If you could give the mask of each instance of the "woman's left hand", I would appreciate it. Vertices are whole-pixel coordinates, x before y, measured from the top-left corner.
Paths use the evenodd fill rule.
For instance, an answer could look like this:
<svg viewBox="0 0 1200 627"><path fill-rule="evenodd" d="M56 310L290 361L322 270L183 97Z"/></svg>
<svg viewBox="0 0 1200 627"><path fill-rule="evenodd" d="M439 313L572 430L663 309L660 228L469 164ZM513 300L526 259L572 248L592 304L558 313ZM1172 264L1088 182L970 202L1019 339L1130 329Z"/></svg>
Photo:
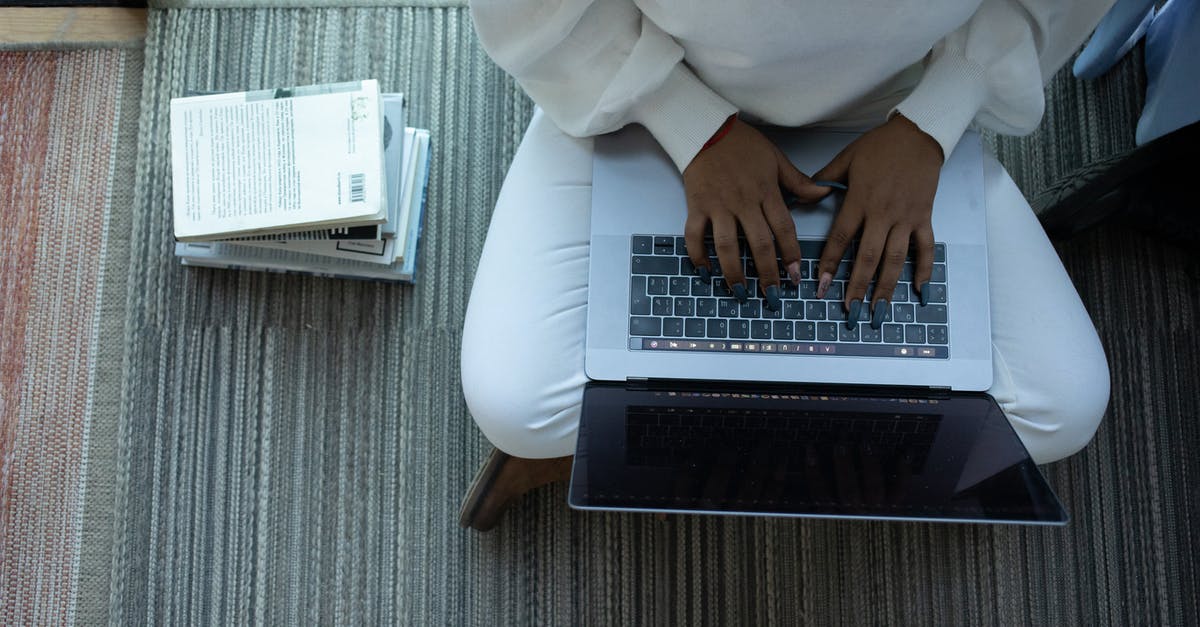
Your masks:
<svg viewBox="0 0 1200 627"><path fill-rule="evenodd" d="M897 114L884 124L864 134L848 146L812 178L816 180L843 181L848 187L844 201L832 224L819 264L818 298L824 297L846 249L861 230L861 236L844 297L850 327L854 326L860 314L865 294L872 279L878 274L872 302L867 304L872 326L879 329L889 307L894 289L909 251L910 240L915 241L914 293L919 294L931 276L934 256L934 236L931 223L932 205L944 157L939 143L906 118Z"/></svg>

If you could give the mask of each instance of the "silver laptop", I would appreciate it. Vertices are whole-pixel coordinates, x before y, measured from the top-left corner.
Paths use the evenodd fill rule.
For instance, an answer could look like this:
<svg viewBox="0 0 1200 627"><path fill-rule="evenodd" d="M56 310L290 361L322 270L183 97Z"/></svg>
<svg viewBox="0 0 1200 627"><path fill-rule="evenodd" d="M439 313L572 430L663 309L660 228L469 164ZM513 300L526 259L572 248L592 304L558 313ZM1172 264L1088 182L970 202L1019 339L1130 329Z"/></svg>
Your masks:
<svg viewBox="0 0 1200 627"><path fill-rule="evenodd" d="M633 126L596 139L585 370L591 381L585 390L569 502L578 509L1043 524L1064 524L1068 517L994 400L983 392L992 382L982 149L978 135L967 132L943 167L933 209L936 255L928 302L923 306L911 287L911 259L891 299L891 308L881 328L846 324L842 295L855 252L851 247L825 300L816 298L815 266L841 196L835 193L816 205L794 206L792 214L803 255L801 283L782 278L782 305L776 312L765 307L754 282L759 271L743 251L751 299L736 301L719 272L709 280L699 277L688 258L682 236L686 204L680 173L646 130ZM768 131L769 136L802 172L814 173L858 135L844 131Z"/></svg>
<svg viewBox="0 0 1200 627"><path fill-rule="evenodd" d="M640 265L661 264L650 272L688 262L681 244L686 205L681 177L670 160L645 129L633 125L621 132L597 138L594 165L587 336L585 364L587 376L593 380L678 379L924 386L957 390L987 390L992 382L990 320L981 144L977 133L967 133L945 163L934 203L933 226L939 252L932 284L939 295L934 309L946 312L932 323L917 320L916 296L903 279L879 339L860 337L870 325L857 325L857 340L836 319L842 308L838 280L820 307L804 303L802 317L788 301L801 301L816 284L811 273L841 196L835 192L819 204L792 211L811 285L794 286L784 279L785 305L779 318L759 318L772 324L748 324L750 333L736 333L728 323L722 334L688 333L687 320L699 319L697 298L712 299L721 307L720 282L703 297L673 287L684 281L699 286L700 278L683 274L641 274ZM858 135L849 132L792 132L770 136L802 172L814 173ZM647 281L651 318L684 322L684 328L632 329L631 288ZM694 305L676 316L676 303ZM770 325L771 334L753 332ZM670 246L657 246L672 237ZM760 314L773 315L760 305ZM635 248L649 241L651 248ZM791 334L783 332L790 320Z"/></svg>

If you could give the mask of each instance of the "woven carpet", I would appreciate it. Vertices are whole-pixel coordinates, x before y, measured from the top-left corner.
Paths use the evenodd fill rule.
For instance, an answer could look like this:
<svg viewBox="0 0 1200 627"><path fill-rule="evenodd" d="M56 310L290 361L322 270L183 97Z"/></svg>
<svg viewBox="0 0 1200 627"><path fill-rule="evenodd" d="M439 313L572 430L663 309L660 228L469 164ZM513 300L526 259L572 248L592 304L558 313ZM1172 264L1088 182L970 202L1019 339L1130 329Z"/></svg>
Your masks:
<svg viewBox="0 0 1200 627"><path fill-rule="evenodd" d="M492 205L532 108L518 88L480 51L462 7L403 8L152 10L147 38L136 159L121 155L137 99L128 79L142 59L121 50L122 78L63 79L68 59L113 60L100 53L55 53L26 68L32 57L0 57L0 227L1 419L0 623L167 624L801 624L1200 624L1196 500L1200 355L1200 261L1195 254L1116 226L1090 232L1060 250L1100 330L1113 370L1113 401L1095 441L1080 454L1045 469L1075 520L1061 529L650 516L571 513L562 486L532 494L489 535L456 526L457 504L489 447L465 411L458 376L459 328ZM419 284L407 287L314 278L180 268L171 256L168 100L188 89L230 90L370 77L410 95L412 122L433 131L433 155ZM1079 143L1049 147L1056 159L1078 159ZM1034 173L1039 166L1016 159L1008 167ZM53 139L39 149L35 129ZM100 103L120 101L120 116ZM1083 134L1103 133L1102 119Z"/></svg>
<svg viewBox="0 0 1200 627"><path fill-rule="evenodd" d="M107 615L112 539L117 440L129 254L128 249L142 65L141 49L98 49L63 52L0 52L0 461L0 624L98 623Z"/></svg>

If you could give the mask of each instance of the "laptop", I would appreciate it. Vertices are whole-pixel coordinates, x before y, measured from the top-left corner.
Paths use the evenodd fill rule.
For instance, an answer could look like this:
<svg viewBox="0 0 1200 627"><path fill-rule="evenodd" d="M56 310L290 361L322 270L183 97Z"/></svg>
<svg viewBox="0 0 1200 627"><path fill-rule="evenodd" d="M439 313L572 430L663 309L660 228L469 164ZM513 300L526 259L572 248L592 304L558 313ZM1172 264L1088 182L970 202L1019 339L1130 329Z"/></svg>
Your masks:
<svg viewBox="0 0 1200 627"><path fill-rule="evenodd" d="M802 253L802 280L796 285L778 268L784 305L775 311L765 307L755 281L761 272L742 248L750 299L738 303L719 271L707 280L697 276L681 236L687 208L680 174L651 135L638 125L595 139L585 372L591 380L585 389L568 503L578 509L775 516L1065 525L1068 515L987 390L992 384L992 372L982 148L978 134L967 132L944 165L934 203L935 261L928 302L922 306L911 285L912 259L907 262L881 329L869 326L870 306L854 327L846 323L842 296L856 250L850 246L826 298L816 299L816 262L842 195L834 193L814 205L793 206L792 215ZM816 172L859 134L842 130L765 130L801 171Z"/></svg>

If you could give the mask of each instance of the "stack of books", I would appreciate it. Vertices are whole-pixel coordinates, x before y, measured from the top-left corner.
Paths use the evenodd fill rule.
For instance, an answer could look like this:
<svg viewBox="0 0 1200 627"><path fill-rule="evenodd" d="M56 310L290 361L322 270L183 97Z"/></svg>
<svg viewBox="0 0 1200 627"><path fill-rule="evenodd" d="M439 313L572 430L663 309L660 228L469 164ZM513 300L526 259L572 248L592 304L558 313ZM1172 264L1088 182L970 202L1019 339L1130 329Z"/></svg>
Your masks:
<svg viewBox="0 0 1200 627"><path fill-rule="evenodd" d="M381 94L376 80L244 92L192 95L170 101L175 254L184 265L310 274L333 277L405 282L414 281L429 162L430 132L405 126L404 95Z"/></svg>

